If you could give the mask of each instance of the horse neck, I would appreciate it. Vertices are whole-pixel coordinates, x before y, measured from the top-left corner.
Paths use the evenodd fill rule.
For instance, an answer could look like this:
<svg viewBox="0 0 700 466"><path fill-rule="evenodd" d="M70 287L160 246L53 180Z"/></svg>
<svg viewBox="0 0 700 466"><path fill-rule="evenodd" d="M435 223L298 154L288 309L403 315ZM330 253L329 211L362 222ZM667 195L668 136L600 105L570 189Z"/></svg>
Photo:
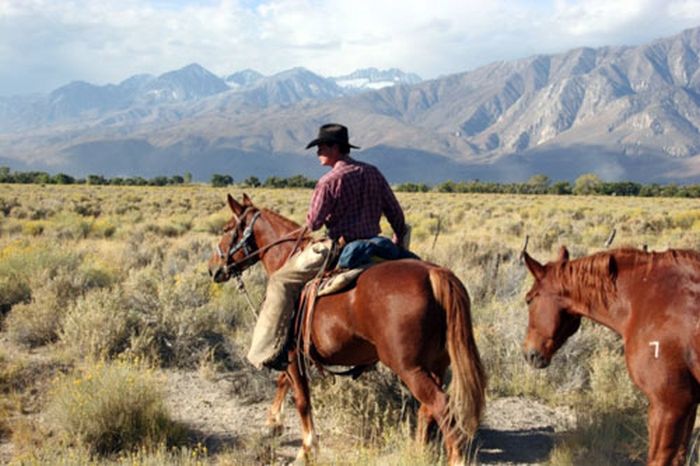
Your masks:
<svg viewBox="0 0 700 466"><path fill-rule="evenodd" d="M281 242L272 246L261 254L261 260L268 276L281 268L292 253L295 247L302 247L306 245L307 240L303 239L298 245L297 242L298 235L294 235L293 232L300 229L300 226L294 222L278 214L267 209L261 210L261 218L255 229L256 240L259 249L279 241ZM298 234L302 235L301 229Z"/></svg>
<svg viewBox="0 0 700 466"><path fill-rule="evenodd" d="M559 272L559 277L563 292L572 302L571 308L574 313L588 318L605 326L620 334L621 334L629 313L619 298L616 284L617 280L610 276L607 262L604 257L589 256L563 264Z"/></svg>

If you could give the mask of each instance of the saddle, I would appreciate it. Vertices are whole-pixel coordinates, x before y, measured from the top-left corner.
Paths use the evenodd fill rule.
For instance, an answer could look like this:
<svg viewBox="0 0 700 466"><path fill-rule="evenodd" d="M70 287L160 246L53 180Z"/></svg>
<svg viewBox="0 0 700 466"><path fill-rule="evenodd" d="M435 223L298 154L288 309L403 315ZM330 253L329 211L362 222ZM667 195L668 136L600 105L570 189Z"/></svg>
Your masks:
<svg viewBox="0 0 700 466"><path fill-rule="evenodd" d="M341 292L352 288L361 274L370 267L382 261L409 257L418 258L415 254L397 247L387 238L376 237L368 240L359 240L344 244L334 244L328 257L318 276L306 284L302 292L295 318L292 333L296 346L300 369L304 372L307 360L313 362L321 373L327 371L337 375L349 375L355 379L375 365L355 366L338 371L334 368L322 365L318 360L317 354L312 344L311 329L316 302L319 297Z"/></svg>
<svg viewBox="0 0 700 466"><path fill-rule="evenodd" d="M316 304L318 298L350 289L354 286L359 276L367 267L355 269L349 269L335 268L324 272L306 284L302 292L298 308L296 312L292 333L296 346L300 370L305 373L310 361L318 369L321 374L328 372L335 375L349 376L356 380L360 375L375 365L345 366L327 366L319 362L318 354L313 346L311 336L311 326Z"/></svg>

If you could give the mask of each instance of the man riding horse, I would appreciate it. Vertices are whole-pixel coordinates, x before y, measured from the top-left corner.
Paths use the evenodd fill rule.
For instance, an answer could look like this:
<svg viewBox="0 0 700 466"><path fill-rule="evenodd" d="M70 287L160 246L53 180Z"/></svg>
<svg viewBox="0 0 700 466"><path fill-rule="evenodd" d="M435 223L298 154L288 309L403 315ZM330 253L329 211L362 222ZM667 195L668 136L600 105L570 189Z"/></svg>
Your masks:
<svg viewBox="0 0 700 466"><path fill-rule="evenodd" d="M407 231L403 212L387 181L377 168L369 164L357 161L350 157L350 148L360 149L350 143L347 128L339 124L325 124L319 128L318 137L307 144L306 149L316 146L320 164L332 168L318 182L313 193L306 221L306 227L313 232L326 225L328 239L311 245L289 259L286 264L269 277L265 298L254 330L251 347L246 358L257 368L264 366L283 371L288 362L285 348L294 307L305 284L317 275L326 262L335 244L376 237L380 232L380 219L384 213L394 232L392 242L400 245Z"/></svg>

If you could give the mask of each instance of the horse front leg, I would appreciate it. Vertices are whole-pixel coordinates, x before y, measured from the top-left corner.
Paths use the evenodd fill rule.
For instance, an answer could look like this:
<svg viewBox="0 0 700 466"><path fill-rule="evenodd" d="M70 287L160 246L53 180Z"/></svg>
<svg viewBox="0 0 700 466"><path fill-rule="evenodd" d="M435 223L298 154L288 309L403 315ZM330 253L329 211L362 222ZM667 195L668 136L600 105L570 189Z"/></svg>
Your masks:
<svg viewBox="0 0 700 466"><path fill-rule="evenodd" d="M695 406L684 403L666 403L658 401L652 401L649 408L648 420L649 442L647 466L684 466L686 457L689 439L693 426L689 424L695 417Z"/></svg>
<svg viewBox="0 0 700 466"><path fill-rule="evenodd" d="M290 352L290 364L287 369L287 374L294 394L295 404L301 420L302 440L302 445L296 459L303 462L313 453L318 449L318 443L314 429L313 423L309 384L307 377L301 374L298 365L296 354Z"/></svg>
<svg viewBox="0 0 700 466"><path fill-rule="evenodd" d="M696 403L692 407L686 422L683 444L686 445L686 449L689 448L696 420L697 409L698 407ZM686 453L692 453L692 450Z"/></svg>
<svg viewBox="0 0 700 466"><path fill-rule="evenodd" d="M268 412L267 425L270 429L271 435L280 435L283 430L283 413L285 397L290 387L290 383L286 372L282 372L278 377L276 384L277 388L273 402Z"/></svg>

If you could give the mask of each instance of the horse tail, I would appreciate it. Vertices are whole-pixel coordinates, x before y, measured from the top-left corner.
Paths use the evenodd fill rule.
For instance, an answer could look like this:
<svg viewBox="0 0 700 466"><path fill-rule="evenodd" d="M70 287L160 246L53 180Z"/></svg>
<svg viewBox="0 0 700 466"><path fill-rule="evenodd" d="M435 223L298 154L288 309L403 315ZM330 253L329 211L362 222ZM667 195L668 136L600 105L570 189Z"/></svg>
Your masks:
<svg viewBox="0 0 700 466"><path fill-rule="evenodd" d="M434 296L446 314L446 334L447 346L452 368L452 378L448 391L449 400L447 409L449 422L464 435L472 438L479 425L485 401L485 391L487 379L473 335L470 308L470 299L467 291L461 281L450 271L444 268L432 268L429 273L430 280Z"/></svg>

